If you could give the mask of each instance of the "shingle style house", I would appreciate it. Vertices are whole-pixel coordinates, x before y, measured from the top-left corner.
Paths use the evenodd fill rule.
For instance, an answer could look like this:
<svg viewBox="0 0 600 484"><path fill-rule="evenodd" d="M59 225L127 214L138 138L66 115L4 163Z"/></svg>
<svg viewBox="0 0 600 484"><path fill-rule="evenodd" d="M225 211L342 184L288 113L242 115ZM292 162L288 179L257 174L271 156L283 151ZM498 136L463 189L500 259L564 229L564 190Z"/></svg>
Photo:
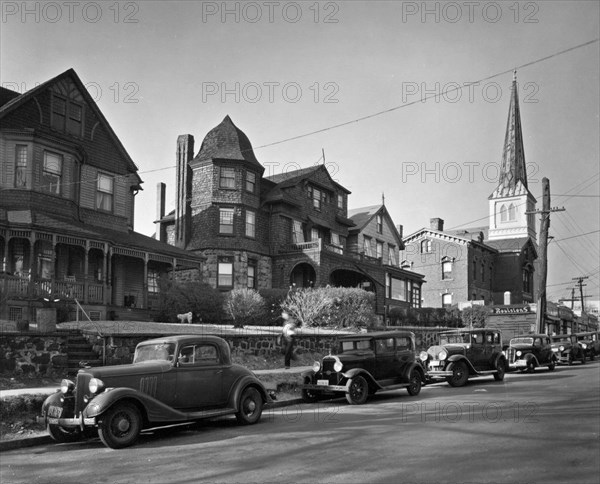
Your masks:
<svg viewBox="0 0 600 484"><path fill-rule="evenodd" d="M2 88L0 92L0 242L2 303L0 307L0 318L36 320L36 311L44 297L79 302L93 317L106 319L111 312L117 313L125 307L149 309L156 298L157 277L174 269L189 267L198 271L202 261L194 255L134 231L134 202L142 183L137 167L75 72L71 69L22 94Z"/></svg>
<svg viewBox="0 0 600 484"><path fill-rule="evenodd" d="M246 287L261 289L276 288L333 286L362 287L376 292L378 313L384 314L390 305L408 306L420 304L420 296L413 300L412 286L418 294L423 281L422 275L399 268L397 254L402 245L401 237L383 205L373 212L373 217L360 220L360 227L348 212L349 190L332 179L324 164L264 177L264 168L257 160L248 137L227 117L207 134L198 153L194 157L194 138L190 135L179 135L177 143L177 201L175 210L169 214L158 212L157 231L162 240L204 257L203 279L215 287L225 290ZM385 254L367 253L356 242L371 230L385 249ZM391 298L387 289L392 274L412 288L408 296ZM164 199L165 187L159 183L159 196Z"/></svg>
<svg viewBox="0 0 600 484"><path fill-rule="evenodd" d="M444 230L442 218L431 218L429 228L423 228L405 238L406 249L402 254L402 265L424 274L428 282L423 294L423 306L428 307L450 306L461 302L478 301L496 305L509 304L527 304L536 301L534 286L534 265L537 258L537 247L534 214L536 201L528 188L516 76L513 80L508 117L500 167L500 174L497 187L489 197L489 226L452 231Z"/></svg>

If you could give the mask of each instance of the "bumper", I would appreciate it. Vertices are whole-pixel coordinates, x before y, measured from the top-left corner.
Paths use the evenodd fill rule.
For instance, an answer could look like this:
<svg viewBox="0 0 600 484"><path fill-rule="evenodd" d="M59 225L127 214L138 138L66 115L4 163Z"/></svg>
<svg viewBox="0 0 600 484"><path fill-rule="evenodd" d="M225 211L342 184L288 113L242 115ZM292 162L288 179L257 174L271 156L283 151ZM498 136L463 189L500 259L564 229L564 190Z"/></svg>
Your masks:
<svg viewBox="0 0 600 484"><path fill-rule="evenodd" d="M448 377L453 375L452 371L441 370L429 369L427 372L427 378L430 379L443 378Z"/></svg>
<svg viewBox="0 0 600 484"><path fill-rule="evenodd" d="M36 419L37 423L44 424L44 425L48 424L55 425L62 427L69 427L73 428L77 427L83 429L84 427L95 426L97 425L96 418L84 418L83 415L79 418L55 418L51 417L39 416Z"/></svg>
<svg viewBox="0 0 600 484"><path fill-rule="evenodd" d="M527 368L527 361L522 359L521 360L517 360L512 363L511 363L508 365L509 369L523 369Z"/></svg>
<svg viewBox="0 0 600 484"><path fill-rule="evenodd" d="M348 388L344 385L330 385L308 384L304 384L299 387L302 389L314 391L327 392L332 392L330 393L339 392L346 392Z"/></svg>

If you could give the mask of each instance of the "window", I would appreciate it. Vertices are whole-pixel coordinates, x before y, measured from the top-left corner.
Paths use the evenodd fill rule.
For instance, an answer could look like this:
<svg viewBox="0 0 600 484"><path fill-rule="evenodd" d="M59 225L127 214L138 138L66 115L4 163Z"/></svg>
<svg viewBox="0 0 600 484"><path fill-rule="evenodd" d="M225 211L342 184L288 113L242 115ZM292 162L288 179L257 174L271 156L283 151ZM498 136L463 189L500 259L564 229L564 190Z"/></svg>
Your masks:
<svg viewBox="0 0 600 484"><path fill-rule="evenodd" d="M377 233L382 234L383 230L383 218L381 214L378 214L376 217L376 225Z"/></svg>
<svg viewBox="0 0 600 484"><path fill-rule="evenodd" d="M256 235L256 214L254 211L248 210L246 212L246 227L245 232L247 237L252 237L253 239Z"/></svg>
<svg viewBox="0 0 600 484"><path fill-rule="evenodd" d="M511 203L508 208L508 220L511 221L515 221L516 219L516 208L514 204L512 203Z"/></svg>
<svg viewBox="0 0 600 484"><path fill-rule="evenodd" d="M96 208L100 210L112 212L113 207L114 185L114 181L113 177L99 173L97 181L97 187Z"/></svg>
<svg viewBox="0 0 600 484"><path fill-rule="evenodd" d="M383 242L377 241L376 244L376 258L378 258L379 259L383 257Z"/></svg>
<svg viewBox="0 0 600 484"><path fill-rule="evenodd" d="M337 197L337 205L338 209L343 209L344 207L344 198L342 194L338 194Z"/></svg>
<svg viewBox="0 0 600 484"><path fill-rule="evenodd" d="M331 244L335 253L343 254L343 247L340 235L336 233L332 232L331 235Z"/></svg>
<svg viewBox="0 0 600 484"><path fill-rule="evenodd" d="M363 247L364 254L369 257L372 257L373 253L372 246L372 239L370 238L365 236L364 238Z"/></svg>
<svg viewBox="0 0 600 484"><path fill-rule="evenodd" d="M233 288L233 257L218 257L218 263L217 286L220 288Z"/></svg>
<svg viewBox="0 0 600 484"><path fill-rule="evenodd" d="M317 241L320 237L319 231L318 228L312 228L311 231L311 241Z"/></svg>
<svg viewBox="0 0 600 484"><path fill-rule="evenodd" d="M523 270L523 292L530 293L531 291L531 272L526 268L524 269Z"/></svg>
<svg viewBox="0 0 600 484"><path fill-rule="evenodd" d="M443 294L442 297L442 307L447 308L451 306L452 304L452 294Z"/></svg>
<svg viewBox="0 0 600 484"><path fill-rule="evenodd" d="M412 296L411 307L416 308L420 308L421 306L421 289L419 285L413 283L412 288Z"/></svg>
<svg viewBox="0 0 600 484"><path fill-rule="evenodd" d="M159 281L159 272L155 269L148 269L148 280L147 278L148 291L149 293L153 293L155 294L159 292L158 279Z"/></svg>
<svg viewBox="0 0 600 484"><path fill-rule="evenodd" d="M83 107L79 104L71 100L55 95L54 94L52 101L52 110L51 125L54 129L77 136L82 136Z"/></svg>
<svg viewBox="0 0 600 484"><path fill-rule="evenodd" d="M220 216L219 229L219 234L233 234L233 228L234 208L220 208L219 211Z"/></svg>
<svg viewBox="0 0 600 484"><path fill-rule="evenodd" d="M476 281L477 279L477 261L475 260L474 259L472 263L473 273L473 280Z"/></svg>
<svg viewBox="0 0 600 484"><path fill-rule="evenodd" d="M220 170L220 181L219 185L221 188L234 189L235 187L235 171L233 168L229 168L221 167Z"/></svg>
<svg viewBox="0 0 600 484"><path fill-rule="evenodd" d="M317 210L321 210L321 205L323 194L320 190L315 188L311 186L308 186L308 198L312 199L313 204L313 208Z"/></svg>
<svg viewBox="0 0 600 484"><path fill-rule="evenodd" d="M26 145L16 145L15 150L15 188L28 188L27 160L28 152Z"/></svg>
<svg viewBox="0 0 600 484"><path fill-rule="evenodd" d="M421 253L428 253L432 252L432 241L428 239L424 239L426 240L421 241Z"/></svg>
<svg viewBox="0 0 600 484"><path fill-rule="evenodd" d="M396 349L399 351L403 351L412 350L412 341L410 337L396 337Z"/></svg>
<svg viewBox="0 0 600 484"><path fill-rule="evenodd" d="M44 162L42 176L42 191L55 194L60 194L61 188L62 170L63 160L61 155L48 152L44 152Z"/></svg>
<svg viewBox="0 0 600 484"><path fill-rule="evenodd" d="M502 222L506 222L508 219L507 209L506 205L503 204L500 209L500 221Z"/></svg>
<svg viewBox="0 0 600 484"><path fill-rule="evenodd" d="M300 221L294 220L293 222L292 233L292 237L293 243L303 243L304 241L304 235L302 227L302 223Z"/></svg>
<svg viewBox="0 0 600 484"><path fill-rule="evenodd" d="M453 278L452 277L452 273L453 265L452 261L446 260L442 262L442 279L444 280Z"/></svg>
<svg viewBox="0 0 600 484"><path fill-rule="evenodd" d="M485 267L482 262L481 269L481 282L485 282Z"/></svg>
<svg viewBox="0 0 600 484"><path fill-rule="evenodd" d="M250 171L246 172L246 191L253 193L255 192L256 184L256 174Z"/></svg>
<svg viewBox="0 0 600 484"><path fill-rule="evenodd" d="M395 266L396 264L396 256L395 247L391 245L389 245L388 248L388 261L389 265Z"/></svg>
<svg viewBox="0 0 600 484"><path fill-rule="evenodd" d="M255 289L256 287L256 277L257 265L256 261L252 260L249 260L248 263L247 287L250 289Z"/></svg>
<svg viewBox="0 0 600 484"><path fill-rule="evenodd" d="M390 280L390 292L389 297L392 299L402 301L407 301L406 297L407 291L406 281L401 279L397 279L392 277Z"/></svg>

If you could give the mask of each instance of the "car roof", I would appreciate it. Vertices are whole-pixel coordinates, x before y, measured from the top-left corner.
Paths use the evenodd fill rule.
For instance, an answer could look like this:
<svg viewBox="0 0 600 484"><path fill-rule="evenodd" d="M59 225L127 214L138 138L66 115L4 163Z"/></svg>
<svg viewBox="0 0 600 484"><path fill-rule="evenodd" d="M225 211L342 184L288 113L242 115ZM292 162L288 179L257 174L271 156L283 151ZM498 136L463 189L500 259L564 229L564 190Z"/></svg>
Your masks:
<svg viewBox="0 0 600 484"><path fill-rule="evenodd" d="M340 337L339 340L350 340L371 339L380 338L403 337L407 336L414 338L414 333L409 331L377 331L379 332L362 333L347 335Z"/></svg>
<svg viewBox="0 0 600 484"><path fill-rule="evenodd" d="M464 329L458 328L454 330L441 331L439 334L442 335L454 334L469 333L493 332L500 332L500 330L496 328L488 328L468 329Z"/></svg>
<svg viewBox="0 0 600 484"><path fill-rule="evenodd" d="M138 344L146 344L169 343L180 343L182 344L196 342L200 341L209 342L220 344L227 343L221 338L216 336L210 335L174 335L170 336L165 336L142 341Z"/></svg>
<svg viewBox="0 0 600 484"><path fill-rule="evenodd" d="M533 338L537 337L544 338L542 337L547 337L550 335L544 334L527 334L525 335L521 335L515 336L510 340L518 338Z"/></svg>

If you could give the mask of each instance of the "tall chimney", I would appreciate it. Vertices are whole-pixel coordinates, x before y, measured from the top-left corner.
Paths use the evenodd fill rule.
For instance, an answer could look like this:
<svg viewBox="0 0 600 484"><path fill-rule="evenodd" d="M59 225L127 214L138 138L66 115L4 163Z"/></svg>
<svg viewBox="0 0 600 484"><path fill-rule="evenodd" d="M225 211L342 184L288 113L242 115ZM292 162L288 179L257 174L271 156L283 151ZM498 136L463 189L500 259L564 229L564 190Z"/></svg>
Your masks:
<svg viewBox="0 0 600 484"><path fill-rule="evenodd" d="M400 237L402 240L403 234L403 225L399 224L396 227Z"/></svg>
<svg viewBox="0 0 600 484"><path fill-rule="evenodd" d="M191 222L190 217L192 171L188 163L193 159L194 143L194 136L187 134L178 136L177 143L176 163L177 175L177 186L175 218L175 230L174 245L184 248L188 242Z"/></svg>
<svg viewBox="0 0 600 484"><path fill-rule="evenodd" d="M444 220L440 218L431 218L430 221L430 228L433 230L439 231L443 231L444 224Z"/></svg>
<svg viewBox="0 0 600 484"><path fill-rule="evenodd" d="M156 226L156 233L155 238L162 242L166 242L165 232L167 231L163 228L163 224L159 221L161 221L165 214L165 202L166 184L160 181L157 185L157 198L156 215L157 219Z"/></svg>

